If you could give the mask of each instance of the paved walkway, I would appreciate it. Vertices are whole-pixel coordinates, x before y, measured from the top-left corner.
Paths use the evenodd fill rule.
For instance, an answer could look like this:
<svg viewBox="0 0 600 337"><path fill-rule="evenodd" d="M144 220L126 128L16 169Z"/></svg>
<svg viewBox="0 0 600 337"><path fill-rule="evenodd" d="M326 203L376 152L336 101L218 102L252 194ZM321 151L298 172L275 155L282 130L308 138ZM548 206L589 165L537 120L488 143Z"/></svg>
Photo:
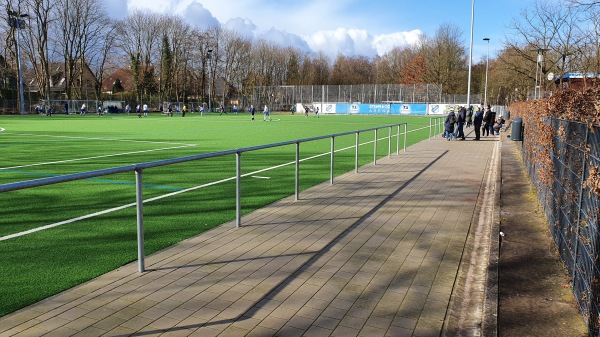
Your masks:
<svg viewBox="0 0 600 337"><path fill-rule="evenodd" d="M245 336L438 336L455 324L447 323L453 319L476 328L481 322L481 312L466 322L455 309L456 281L459 277L468 235L479 222L483 192L497 146L497 137L488 137L481 141L447 141L440 138L422 142L407 149L405 153L378 160L377 165L362 166L359 174L349 173L336 178L333 187L326 183L301 193L299 201L288 198L243 217L241 228L235 229L233 223L229 223L146 258L146 266L150 271L140 274L134 263L0 319L0 336Z"/></svg>

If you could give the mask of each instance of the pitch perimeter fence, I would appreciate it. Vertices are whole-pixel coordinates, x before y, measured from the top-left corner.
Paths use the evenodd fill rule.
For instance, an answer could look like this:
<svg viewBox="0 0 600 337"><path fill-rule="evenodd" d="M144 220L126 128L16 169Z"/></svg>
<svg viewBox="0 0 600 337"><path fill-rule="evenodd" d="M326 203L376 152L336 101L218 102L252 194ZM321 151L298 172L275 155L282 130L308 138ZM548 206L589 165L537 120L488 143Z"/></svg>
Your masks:
<svg viewBox="0 0 600 337"><path fill-rule="evenodd" d="M583 123L550 118L545 121L553 127L553 147L549 147L552 169L551 184L545 184L549 178L540 176L541 164L535 160L541 145L526 142L533 142L533 137L524 136L522 150L524 159L531 180L536 187L539 199L549 223L549 230L561 257L571 276L574 292L581 311L588 324L591 336L600 336L600 206L598 192L593 190L594 186L589 186L590 177L598 179L600 164L600 125L589 126Z"/></svg>
<svg viewBox="0 0 600 337"><path fill-rule="evenodd" d="M268 104L272 111L289 111L295 103L311 104L315 102L330 102L375 104L385 102L424 103L434 102L443 103L463 103L467 101L467 94L443 94L442 84L361 84L359 85L318 85L296 86L259 86L254 88L251 101L255 104ZM472 95L472 102L481 102L481 95Z"/></svg>
<svg viewBox="0 0 600 337"><path fill-rule="evenodd" d="M388 129L387 135L382 138L387 140L387 155L391 158L392 150L392 138L396 138L396 153L399 154L401 145L400 138L403 133L403 150L406 150L408 127L408 123L402 123L378 127L289 141L264 145L196 155L192 156L136 164L99 170L40 179L0 185L0 193L26 189L104 176L121 173L135 172L137 229L138 257L138 272L145 272L144 236L143 181L143 173L146 169L175 164L231 155L236 155L236 174L235 178L236 184L236 227L241 226L241 180L245 175L241 175L241 159L243 153L284 146L295 145L295 199L299 201L300 161L300 144L329 138L331 143L330 158L330 185L334 184L334 172L335 152L340 150L335 150L335 139L342 136L355 135L355 172L358 174L360 138L361 133L374 132L374 139L372 139L374 150L373 164L377 164L377 147L381 140L378 136L378 131ZM15 235L8 235L7 239Z"/></svg>

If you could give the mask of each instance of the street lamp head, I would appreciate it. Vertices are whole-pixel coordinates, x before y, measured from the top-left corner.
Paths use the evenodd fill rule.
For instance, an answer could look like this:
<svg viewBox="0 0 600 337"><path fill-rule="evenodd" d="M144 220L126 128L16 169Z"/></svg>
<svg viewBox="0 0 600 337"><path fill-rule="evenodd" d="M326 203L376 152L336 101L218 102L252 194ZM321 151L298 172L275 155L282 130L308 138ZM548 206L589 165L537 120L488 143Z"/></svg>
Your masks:
<svg viewBox="0 0 600 337"><path fill-rule="evenodd" d="M484 38L483 41L485 41L489 42L491 40L488 38Z"/></svg>

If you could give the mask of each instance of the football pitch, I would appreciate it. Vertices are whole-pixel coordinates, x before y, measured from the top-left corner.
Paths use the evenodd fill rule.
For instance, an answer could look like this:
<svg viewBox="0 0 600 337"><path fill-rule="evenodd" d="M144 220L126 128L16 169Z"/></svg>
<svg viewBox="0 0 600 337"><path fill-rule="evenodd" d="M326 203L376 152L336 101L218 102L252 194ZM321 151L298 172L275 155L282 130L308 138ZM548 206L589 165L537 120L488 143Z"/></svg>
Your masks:
<svg viewBox="0 0 600 337"><path fill-rule="evenodd" d="M261 113L252 122L248 113L203 116L188 113L186 117L155 114L140 119L135 115L97 115L0 116L0 184L5 184L103 169L315 137L408 122L406 146L429 138L430 118L425 116L313 116L272 114L272 121L264 121ZM136 222L136 193L135 174L122 173L21 190L0 193L0 266L0 316L4 315L112 270L137 259ZM236 218L236 155L218 157L145 169L143 179L145 256ZM295 144L242 153L241 157L242 193L241 213L245 214L293 194L295 190ZM300 144L300 191L329 180L331 139L321 139ZM387 157L390 143L393 155L404 143L404 134L397 138L397 128L378 130L376 147L374 130L360 133L359 166L371 164L374 158ZM335 138L335 176L354 170L356 137L352 134Z"/></svg>

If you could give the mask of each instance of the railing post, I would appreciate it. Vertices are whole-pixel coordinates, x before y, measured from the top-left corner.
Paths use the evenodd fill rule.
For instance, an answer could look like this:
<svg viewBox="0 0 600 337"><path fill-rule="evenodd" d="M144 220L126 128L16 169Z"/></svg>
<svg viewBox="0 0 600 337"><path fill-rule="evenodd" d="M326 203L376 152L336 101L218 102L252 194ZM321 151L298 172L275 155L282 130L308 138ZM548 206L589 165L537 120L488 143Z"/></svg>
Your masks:
<svg viewBox="0 0 600 337"><path fill-rule="evenodd" d="M378 129L375 129L374 134L374 165L376 165L377 155L377 149Z"/></svg>
<svg viewBox="0 0 600 337"><path fill-rule="evenodd" d="M358 173L359 157L359 133L357 130L356 134L356 138L355 155L355 173Z"/></svg>
<svg viewBox="0 0 600 337"><path fill-rule="evenodd" d="M137 222L137 232L138 254L138 271L142 274L145 270L144 235L143 210L143 188L142 173L142 169L135 169L136 185L136 200Z"/></svg>
<svg viewBox="0 0 600 337"><path fill-rule="evenodd" d="M400 128L401 124L398 124L397 127L397 155L399 155L400 139Z"/></svg>
<svg viewBox="0 0 600 337"><path fill-rule="evenodd" d="M295 172L295 201L299 201L299 178L300 166L299 168L300 160L300 142L296 142L296 149Z"/></svg>
<svg viewBox="0 0 600 337"><path fill-rule="evenodd" d="M237 150L236 155L236 228L239 228L241 223L241 152Z"/></svg>
<svg viewBox="0 0 600 337"><path fill-rule="evenodd" d="M334 158L335 148L334 146L335 142L335 138L333 135L331 138L331 147L330 166L330 185L333 185L334 177Z"/></svg>
<svg viewBox="0 0 600 337"><path fill-rule="evenodd" d="M388 142L388 158L391 158L391 145L392 137L393 127L391 126L389 127Z"/></svg>
<svg viewBox="0 0 600 337"><path fill-rule="evenodd" d="M435 118L430 118L429 121L429 140L431 140L432 136L432 126L435 126L435 122L436 122Z"/></svg>
<svg viewBox="0 0 600 337"><path fill-rule="evenodd" d="M406 152L407 142L407 130L408 124L406 123L404 123L404 145L403 152Z"/></svg>

